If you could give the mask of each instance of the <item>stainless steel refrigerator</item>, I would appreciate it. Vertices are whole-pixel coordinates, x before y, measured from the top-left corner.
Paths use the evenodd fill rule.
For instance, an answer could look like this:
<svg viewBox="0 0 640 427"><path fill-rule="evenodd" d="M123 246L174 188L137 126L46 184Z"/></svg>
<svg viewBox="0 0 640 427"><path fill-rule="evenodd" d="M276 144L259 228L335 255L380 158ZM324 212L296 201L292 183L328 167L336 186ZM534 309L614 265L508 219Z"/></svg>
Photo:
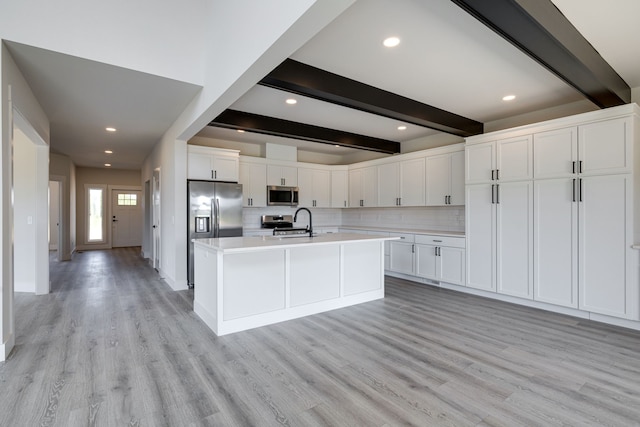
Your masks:
<svg viewBox="0 0 640 427"><path fill-rule="evenodd" d="M187 180L188 190L188 286L193 288L194 280L194 247L192 239L197 238L212 238L242 236L242 184L205 181Z"/></svg>

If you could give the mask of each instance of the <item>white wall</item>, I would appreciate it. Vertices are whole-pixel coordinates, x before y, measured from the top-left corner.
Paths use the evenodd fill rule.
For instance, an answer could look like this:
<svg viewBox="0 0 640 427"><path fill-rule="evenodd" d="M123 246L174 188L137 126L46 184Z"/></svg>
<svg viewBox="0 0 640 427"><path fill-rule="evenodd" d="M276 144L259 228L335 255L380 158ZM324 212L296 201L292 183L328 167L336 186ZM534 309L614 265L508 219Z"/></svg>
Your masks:
<svg viewBox="0 0 640 427"><path fill-rule="evenodd" d="M13 108L18 109L45 143L49 144L49 123L48 119L3 43L0 49L0 134L1 141L0 158L0 232L1 236L0 251L0 276L2 283L0 298L0 360L4 360L13 347L15 340L14 331L13 294L13 218L11 198L12 166L11 146L13 121Z"/></svg>
<svg viewBox="0 0 640 427"><path fill-rule="evenodd" d="M34 267L33 256L36 250L36 227L34 223L34 214L37 202L36 197L36 173L34 161L36 157L36 147L21 130L16 128L14 132L13 148L14 152L14 192L15 196L14 207L14 291L19 292L28 292L35 293L36 285L36 272Z"/></svg>
<svg viewBox="0 0 640 427"><path fill-rule="evenodd" d="M241 96L265 75L352 4L354 0L325 0L317 3L312 0L234 1L217 0L213 2L206 20L208 29L205 57L205 75L203 88L181 115L171 126L146 160L143 169L142 182L151 179L154 168L160 168L161 178L161 273L173 289L186 289L187 282L186 259L187 242L186 221L186 142Z"/></svg>
<svg viewBox="0 0 640 427"><path fill-rule="evenodd" d="M99 1L73 0L32 0L28 1L0 1L0 38L96 61L196 84L203 82L204 66L203 47L211 41L206 38L208 24L206 20L212 9L210 0L121 0Z"/></svg>

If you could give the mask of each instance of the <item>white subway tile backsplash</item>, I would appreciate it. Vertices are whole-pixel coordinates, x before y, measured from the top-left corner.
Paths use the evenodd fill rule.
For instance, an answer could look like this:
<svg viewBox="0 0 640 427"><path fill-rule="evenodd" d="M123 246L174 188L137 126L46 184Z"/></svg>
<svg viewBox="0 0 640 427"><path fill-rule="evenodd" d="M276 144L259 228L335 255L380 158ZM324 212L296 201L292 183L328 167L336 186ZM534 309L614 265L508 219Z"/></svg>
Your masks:
<svg viewBox="0 0 640 427"><path fill-rule="evenodd" d="M403 229L464 232L465 226L465 206L443 206L441 207L428 207L368 208L346 209L310 208L313 214L313 227L333 226L396 227ZM293 215L297 209L286 207L264 207L262 208L243 208L243 225L245 229L255 229L260 228L260 215L288 214ZM306 223L306 213L300 222Z"/></svg>

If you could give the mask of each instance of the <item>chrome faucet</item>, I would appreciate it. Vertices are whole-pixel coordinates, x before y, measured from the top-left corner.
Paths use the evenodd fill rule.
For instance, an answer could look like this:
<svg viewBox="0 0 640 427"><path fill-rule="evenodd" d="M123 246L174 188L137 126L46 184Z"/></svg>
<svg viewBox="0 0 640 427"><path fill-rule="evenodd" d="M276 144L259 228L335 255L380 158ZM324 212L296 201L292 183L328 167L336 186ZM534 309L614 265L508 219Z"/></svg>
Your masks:
<svg viewBox="0 0 640 427"><path fill-rule="evenodd" d="M303 210L308 212L309 218L309 224L307 228L306 229L309 234L309 237L313 237L312 220L312 215L311 211L307 208L303 207L297 209L294 215L293 221L296 222L297 220L297 216L299 211Z"/></svg>

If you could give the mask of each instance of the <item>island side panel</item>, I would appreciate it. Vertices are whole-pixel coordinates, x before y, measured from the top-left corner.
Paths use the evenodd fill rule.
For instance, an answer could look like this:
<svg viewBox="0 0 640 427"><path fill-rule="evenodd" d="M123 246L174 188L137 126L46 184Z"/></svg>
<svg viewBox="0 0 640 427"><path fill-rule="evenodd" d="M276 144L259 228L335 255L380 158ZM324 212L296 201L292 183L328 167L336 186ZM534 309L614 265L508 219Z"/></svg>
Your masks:
<svg viewBox="0 0 640 427"><path fill-rule="evenodd" d="M290 249L290 306L294 307L326 300L335 299L340 296L340 247L336 245L325 245L321 246L310 246Z"/></svg>
<svg viewBox="0 0 640 427"><path fill-rule="evenodd" d="M373 242L364 242L344 243L343 248L343 288L344 296L348 296L367 292L380 291L383 298L384 294L384 249L383 242L375 241Z"/></svg>
<svg viewBox="0 0 640 427"><path fill-rule="evenodd" d="M268 250L252 252L224 254L223 291L223 321L227 321L283 309L285 308L285 250Z"/></svg>
<svg viewBox="0 0 640 427"><path fill-rule="evenodd" d="M196 245L194 253L194 311L214 332L218 333L218 266L218 255L213 251Z"/></svg>

